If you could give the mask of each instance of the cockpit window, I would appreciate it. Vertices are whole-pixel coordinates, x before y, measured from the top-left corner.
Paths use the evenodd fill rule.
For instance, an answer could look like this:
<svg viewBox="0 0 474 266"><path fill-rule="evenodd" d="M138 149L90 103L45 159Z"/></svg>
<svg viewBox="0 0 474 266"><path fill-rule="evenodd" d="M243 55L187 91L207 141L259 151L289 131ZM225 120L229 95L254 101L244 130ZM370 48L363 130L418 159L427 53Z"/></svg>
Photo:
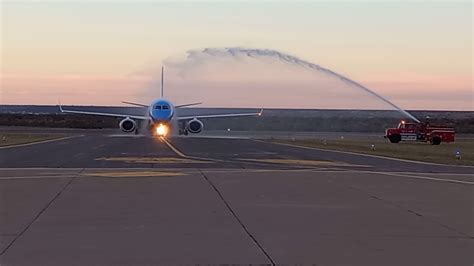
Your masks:
<svg viewBox="0 0 474 266"><path fill-rule="evenodd" d="M163 105L162 108L164 110L169 110L169 106L165 105Z"/></svg>
<svg viewBox="0 0 474 266"><path fill-rule="evenodd" d="M157 105L153 108L156 110L161 110L162 108L162 106L161 105Z"/></svg>

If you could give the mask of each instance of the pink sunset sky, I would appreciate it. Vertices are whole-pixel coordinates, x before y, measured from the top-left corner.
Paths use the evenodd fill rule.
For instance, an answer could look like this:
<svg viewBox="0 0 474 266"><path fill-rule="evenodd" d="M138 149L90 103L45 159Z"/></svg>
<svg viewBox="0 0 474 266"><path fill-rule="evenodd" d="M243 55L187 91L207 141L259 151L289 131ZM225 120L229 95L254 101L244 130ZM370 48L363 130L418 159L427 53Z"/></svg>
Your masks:
<svg viewBox="0 0 474 266"><path fill-rule="evenodd" d="M1 4L1 104L56 104L59 99L65 104L86 105L119 105L122 100L148 102L158 95L159 69L162 64L166 66L166 96L176 103L203 101L206 106L236 107L323 108L384 108L383 104L364 94L339 82L272 61L262 62L236 60L216 63L211 60L185 74L178 66L168 63L170 58L181 57L189 50L210 47L246 47L277 50L325 67L359 82L405 109L462 110L473 111L472 5L471 1L421 2L417 1L375 2L274 2L211 1L181 2L93 2L48 2L5 2Z"/></svg>

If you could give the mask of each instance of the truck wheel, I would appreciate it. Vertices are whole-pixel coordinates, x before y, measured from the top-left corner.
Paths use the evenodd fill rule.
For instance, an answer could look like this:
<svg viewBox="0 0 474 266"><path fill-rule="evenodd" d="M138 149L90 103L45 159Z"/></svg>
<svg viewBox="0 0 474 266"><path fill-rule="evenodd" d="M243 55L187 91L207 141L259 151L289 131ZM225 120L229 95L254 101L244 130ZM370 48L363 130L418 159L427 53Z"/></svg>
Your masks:
<svg viewBox="0 0 474 266"><path fill-rule="evenodd" d="M392 135L389 137L389 141L392 143L399 143L401 140L401 136L399 135Z"/></svg>
<svg viewBox="0 0 474 266"><path fill-rule="evenodd" d="M440 145L441 143L441 138L439 137L435 137L431 140L431 144L434 145Z"/></svg>

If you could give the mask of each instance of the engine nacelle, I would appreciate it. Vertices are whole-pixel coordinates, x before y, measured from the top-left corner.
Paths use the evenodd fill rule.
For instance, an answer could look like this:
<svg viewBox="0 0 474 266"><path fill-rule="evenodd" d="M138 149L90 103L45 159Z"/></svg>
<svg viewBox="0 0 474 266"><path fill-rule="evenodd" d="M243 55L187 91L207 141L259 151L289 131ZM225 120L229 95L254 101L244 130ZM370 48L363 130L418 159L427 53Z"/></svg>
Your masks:
<svg viewBox="0 0 474 266"><path fill-rule="evenodd" d="M124 132L129 133L135 131L137 127L137 123L133 120L129 118L124 118L119 124L120 129Z"/></svg>
<svg viewBox="0 0 474 266"><path fill-rule="evenodd" d="M186 130L189 132L194 134L199 133L203 130L203 123L199 120L195 118L187 122L186 126Z"/></svg>

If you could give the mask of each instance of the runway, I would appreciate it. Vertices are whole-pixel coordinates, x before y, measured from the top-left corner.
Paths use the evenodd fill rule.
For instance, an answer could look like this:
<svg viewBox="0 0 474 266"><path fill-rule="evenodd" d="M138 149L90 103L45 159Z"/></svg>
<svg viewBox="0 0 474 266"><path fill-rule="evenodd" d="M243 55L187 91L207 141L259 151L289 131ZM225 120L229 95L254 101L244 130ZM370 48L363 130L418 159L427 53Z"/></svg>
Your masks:
<svg viewBox="0 0 474 266"><path fill-rule="evenodd" d="M473 168L417 163L346 153L301 148L242 138L179 138L159 139L147 137L123 137L118 135L81 132L71 138L33 145L0 149L0 239L0 265L91 265L184 264L286 264L359 265L472 265L474 245L473 213Z"/></svg>

